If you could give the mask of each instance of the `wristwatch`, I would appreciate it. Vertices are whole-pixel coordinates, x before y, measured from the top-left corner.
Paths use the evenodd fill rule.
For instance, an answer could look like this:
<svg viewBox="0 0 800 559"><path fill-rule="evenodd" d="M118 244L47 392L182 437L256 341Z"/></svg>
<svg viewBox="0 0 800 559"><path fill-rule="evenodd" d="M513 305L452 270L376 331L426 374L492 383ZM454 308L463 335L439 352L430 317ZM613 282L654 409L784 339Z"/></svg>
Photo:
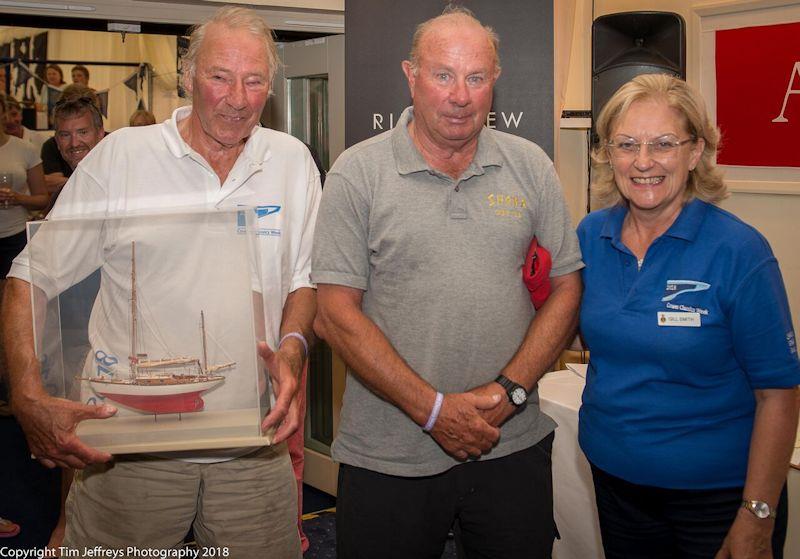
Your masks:
<svg viewBox="0 0 800 559"><path fill-rule="evenodd" d="M776 510L770 507L766 502L755 500L742 500L741 507L747 510L760 519L775 518L776 516Z"/></svg>
<svg viewBox="0 0 800 559"><path fill-rule="evenodd" d="M494 380L504 388L508 396L509 401L516 407L522 406L527 400L528 395L525 388L509 379L501 374Z"/></svg>

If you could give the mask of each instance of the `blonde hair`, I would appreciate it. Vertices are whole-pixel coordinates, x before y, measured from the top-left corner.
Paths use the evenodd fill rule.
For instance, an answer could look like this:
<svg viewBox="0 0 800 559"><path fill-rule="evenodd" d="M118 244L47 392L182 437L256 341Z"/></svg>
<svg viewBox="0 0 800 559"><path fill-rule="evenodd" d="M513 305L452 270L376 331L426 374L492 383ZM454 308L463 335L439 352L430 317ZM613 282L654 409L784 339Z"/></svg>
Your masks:
<svg viewBox="0 0 800 559"><path fill-rule="evenodd" d="M501 70L499 54L499 37L492 27L487 25L483 25L475 16L473 12L464 6L453 4L448 4L440 15L427 20L421 23L417 26L412 39L412 43L409 58L411 69L414 75L418 74L420 59L420 44L424 36L432 25L446 19L459 18L467 20L482 27L487 34L493 53L495 70L498 74Z"/></svg>
<svg viewBox="0 0 800 559"><path fill-rule="evenodd" d="M727 188L723 180L722 171L716 167L715 160L720 138L719 131L710 120L702 96L683 80L666 74L641 74L619 88L603 108L596 121L596 131L600 139L592 151L592 197L597 207L604 207L625 202L616 185L607 146L616 124L634 102L646 100L663 101L670 107L679 111L683 118L688 132L695 140L703 139L706 145L695 169L688 174L685 196L690 199L695 197L710 203L716 203L727 197Z"/></svg>
<svg viewBox="0 0 800 559"><path fill-rule="evenodd" d="M208 27L213 24L217 24L233 30L243 30L250 33L256 37L263 39L267 55L270 86L279 67L280 62L272 31L263 18L251 9L232 6L225 6L217 11L210 19L192 28L189 46L182 60L182 83L187 92L191 90L190 84L195 75L197 58L202 47Z"/></svg>

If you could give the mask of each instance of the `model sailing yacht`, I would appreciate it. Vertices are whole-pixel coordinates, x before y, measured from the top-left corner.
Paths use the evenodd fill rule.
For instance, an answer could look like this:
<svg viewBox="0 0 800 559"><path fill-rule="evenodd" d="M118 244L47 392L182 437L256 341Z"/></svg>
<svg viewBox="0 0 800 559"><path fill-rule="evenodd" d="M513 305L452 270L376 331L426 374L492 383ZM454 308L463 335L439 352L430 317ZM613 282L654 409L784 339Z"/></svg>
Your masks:
<svg viewBox="0 0 800 559"><path fill-rule="evenodd" d="M135 242L131 242L131 325L129 365L129 378L118 378L100 375L86 378L95 392L108 399L130 408L143 412L157 414L169 414L202 411L205 405L202 394L224 382L225 378L218 372L235 367L236 363L232 362L208 366L205 321L204 312L200 310L200 324L202 343L202 360L195 357L176 357L160 359L149 359L146 353L137 351L138 308L136 282Z"/></svg>

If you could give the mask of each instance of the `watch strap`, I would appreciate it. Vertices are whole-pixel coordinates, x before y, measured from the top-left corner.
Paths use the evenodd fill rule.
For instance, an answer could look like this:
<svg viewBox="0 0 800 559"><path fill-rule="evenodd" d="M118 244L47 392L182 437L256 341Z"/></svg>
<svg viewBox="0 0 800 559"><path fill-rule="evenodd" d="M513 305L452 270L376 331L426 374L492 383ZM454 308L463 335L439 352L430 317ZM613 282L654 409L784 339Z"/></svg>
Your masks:
<svg viewBox="0 0 800 559"><path fill-rule="evenodd" d="M516 407L518 407L522 404L514 401L513 392L519 389L525 393L525 397L527 398L527 390L521 385L513 381L505 376L501 374L496 377L495 382L501 385L506 392L509 402Z"/></svg>
<svg viewBox="0 0 800 559"><path fill-rule="evenodd" d="M775 507L770 507L768 503L756 500L748 500L744 499L741 503L741 507L747 510L759 519L774 519L777 515L777 511ZM759 511L767 511L767 516L762 516Z"/></svg>
<svg viewBox="0 0 800 559"><path fill-rule="evenodd" d="M515 383L503 375L501 374L494 380L499 384L508 392L509 392L515 388Z"/></svg>

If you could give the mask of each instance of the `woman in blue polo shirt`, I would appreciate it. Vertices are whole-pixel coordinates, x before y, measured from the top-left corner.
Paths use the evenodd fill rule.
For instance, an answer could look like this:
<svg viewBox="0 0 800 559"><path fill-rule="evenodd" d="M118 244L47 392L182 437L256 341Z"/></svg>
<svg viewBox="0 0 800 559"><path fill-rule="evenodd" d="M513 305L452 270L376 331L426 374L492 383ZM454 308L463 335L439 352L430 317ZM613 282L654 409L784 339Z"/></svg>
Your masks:
<svg viewBox="0 0 800 559"><path fill-rule="evenodd" d="M708 116L701 97L683 81L664 75L641 75L622 87L605 106L596 123L600 141L593 153L595 190L603 209L586 216L578 230L584 260L581 332L591 356L580 416L580 444L592 465L603 543L607 558L716 557L769 557L770 540L775 558L781 556L787 520L785 479L796 433L800 367L788 304L778 264L766 240L753 228L714 204L726 196L726 188L714 161L719 135Z"/></svg>

